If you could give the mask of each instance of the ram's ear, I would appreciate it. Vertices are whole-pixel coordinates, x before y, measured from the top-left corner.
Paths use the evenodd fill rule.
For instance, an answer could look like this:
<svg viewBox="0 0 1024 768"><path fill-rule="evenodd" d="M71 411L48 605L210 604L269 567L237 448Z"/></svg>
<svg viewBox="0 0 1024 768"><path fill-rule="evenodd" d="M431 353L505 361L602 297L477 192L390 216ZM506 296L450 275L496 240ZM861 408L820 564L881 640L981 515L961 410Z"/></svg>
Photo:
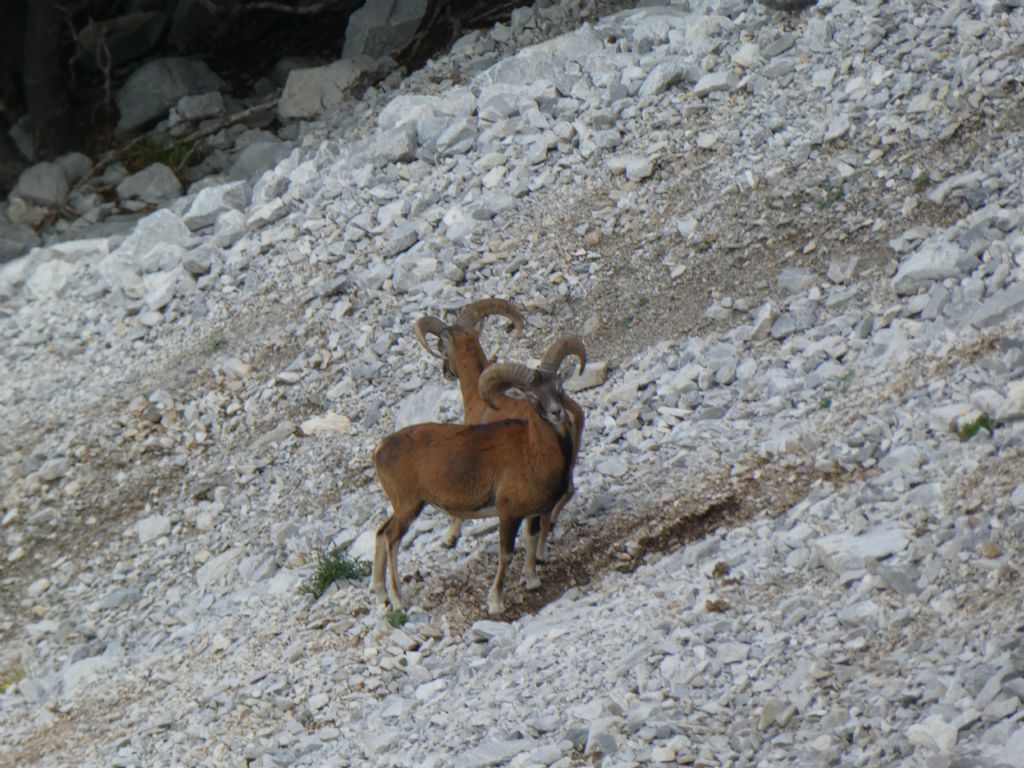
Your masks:
<svg viewBox="0 0 1024 768"><path fill-rule="evenodd" d="M520 400L527 398L525 392L521 389L517 387L509 387L504 390L503 394L511 399Z"/></svg>
<svg viewBox="0 0 1024 768"><path fill-rule="evenodd" d="M450 330L446 328L438 335L438 351L443 355L450 349L454 342L453 336Z"/></svg>

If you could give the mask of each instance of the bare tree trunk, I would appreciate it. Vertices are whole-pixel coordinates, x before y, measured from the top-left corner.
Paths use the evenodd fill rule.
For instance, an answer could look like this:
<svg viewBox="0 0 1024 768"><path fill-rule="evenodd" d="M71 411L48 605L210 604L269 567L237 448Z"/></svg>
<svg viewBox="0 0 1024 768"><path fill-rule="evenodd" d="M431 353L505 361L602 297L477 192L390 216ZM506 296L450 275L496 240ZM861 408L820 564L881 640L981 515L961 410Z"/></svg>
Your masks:
<svg viewBox="0 0 1024 768"><path fill-rule="evenodd" d="M0 122L0 198L4 197L17 181L19 174L26 164L7 134L5 126Z"/></svg>
<svg viewBox="0 0 1024 768"><path fill-rule="evenodd" d="M65 84L66 76L62 68L61 39L64 28L64 14L57 0L30 0L25 28L24 65L23 81L26 101L31 122L36 154L40 157L53 157L76 147L77 132Z"/></svg>

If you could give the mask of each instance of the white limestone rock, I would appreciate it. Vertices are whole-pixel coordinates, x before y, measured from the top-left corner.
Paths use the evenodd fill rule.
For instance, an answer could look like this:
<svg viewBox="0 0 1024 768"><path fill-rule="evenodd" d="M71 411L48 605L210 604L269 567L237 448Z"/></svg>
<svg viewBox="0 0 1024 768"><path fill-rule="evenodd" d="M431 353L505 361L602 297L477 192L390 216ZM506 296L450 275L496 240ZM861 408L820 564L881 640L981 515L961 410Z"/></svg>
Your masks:
<svg viewBox="0 0 1024 768"><path fill-rule="evenodd" d="M23 171L10 194L11 198L20 198L28 203L46 208L54 208L60 205L67 197L69 190L69 184L66 171L60 164L53 162L42 162L31 166Z"/></svg>
<svg viewBox="0 0 1024 768"><path fill-rule="evenodd" d="M220 215L229 211L243 211L249 202L250 194L249 184L244 180L204 188L197 195L182 218L184 223L189 230L194 231L208 226L214 223Z"/></svg>
<svg viewBox="0 0 1024 768"><path fill-rule="evenodd" d="M116 130L120 133L131 132L161 117L184 96L218 91L223 83L203 61L181 58L165 58L150 61L135 70L118 92L116 97L120 118Z"/></svg>
<svg viewBox="0 0 1024 768"><path fill-rule="evenodd" d="M946 241L931 241L920 248L902 264L892 280L892 286L896 293L902 295L913 293L937 280L960 276L977 264L975 260L959 248L956 244Z"/></svg>
<svg viewBox="0 0 1024 768"><path fill-rule="evenodd" d="M25 282L25 291L32 297L36 299L53 299L60 295L69 282L81 272L83 267L79 264L69 263L61 259L54 259L40 265L33 271L31 277Z"/></svg>
<svg viewBox="0 0 1024 768"><path fill-rule="evenodd" d="M285 120L314 118L325 111L338 108L348 97L368 71L368 62L361 57L343 59L324 66L291 70L278 104L278 115Z"/></svg>
<svg viewBox="0 0 1024 768"><path fill-rule="evenodd" d="M182 185L172 170L162 163L153 163L142 170L125 178L116 188L118 197L122 200L135 200L154 205L182 195Z"/></svg>
<svg viewBox="0 0 1024 768"><path fill-rule="evenodd" d="M156 539L169 533L171 525L168 517L164 515L152 515L137 522L135 526L140 544L146 544Z"/></svg>

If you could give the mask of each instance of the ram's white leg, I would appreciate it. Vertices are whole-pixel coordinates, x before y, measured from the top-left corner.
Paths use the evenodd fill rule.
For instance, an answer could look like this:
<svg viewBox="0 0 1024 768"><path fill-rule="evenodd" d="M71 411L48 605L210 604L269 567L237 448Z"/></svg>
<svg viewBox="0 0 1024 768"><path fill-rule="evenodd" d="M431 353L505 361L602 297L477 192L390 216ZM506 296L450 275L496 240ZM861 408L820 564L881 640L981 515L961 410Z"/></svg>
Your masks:
<svg viewBox="0 0 1024 768"><path fill-rule="evenodd" d="M403 609L403 602L402 602L397 579L397 566L398 552L400 545L400 539L393 541L388 540L387 545L388 571L391 605L394 610L399 611Z"/></svg>
<svg viewBox="0 0 1024 768"><path fill-rule="evenodd" d="M547 550L550 533L554 526L558 516L562 509L573 497L575 489L571 479L568 488L565 494L556 504L549 516L542 516L538 543L537 548L537 559L541 564L548 562L548 554Z"/></svg>
<svg viewBox="0 0 1024 768"><path fill-rule="evenodd" d="M375 539L375 547L371 587L372 591L380 601L386 603L388 599L386 583L387 557L387 547L385 530L391 519L389 518L377 531Z"/></svg>
<svg viewBox="0 0 1024 768"><path fill-rule="evenodd" d="M488 611L490 615L495 616L503 614L505 610L503 595L504 578L507 567L513 556L516 534L521 521L517 519L501 519L499 523L499 561L496 575L488 596Z"/></svg>
<svg viewBox="0 0 1024 768"><path fill-rule="evenodd" d="M538 535L534 528L539 522L536 517L527 521L526 534L526 542L524 568L524 574L525 586L528 591L535 591L541 588L541 580L536 571L538 546Z"/></svg>

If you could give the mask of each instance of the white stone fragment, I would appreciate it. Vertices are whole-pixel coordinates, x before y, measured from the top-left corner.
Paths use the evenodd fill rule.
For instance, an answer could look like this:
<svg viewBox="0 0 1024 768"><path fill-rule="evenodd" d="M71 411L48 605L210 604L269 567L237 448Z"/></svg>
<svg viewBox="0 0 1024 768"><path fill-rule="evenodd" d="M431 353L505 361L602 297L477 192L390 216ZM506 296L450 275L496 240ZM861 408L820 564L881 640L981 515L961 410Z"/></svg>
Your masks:
<svg viewBox="0 0 1024 768"><path fill-rule="evenodd" d="M170 530L170 519L164 515L152 515L137 522L136 529L140 544L145 544L159 537L167 534Z"/></svg>
<svg viewBox="0 0 1024 768"><path fill-rule="evenodd" d="M351 422L349 418L343 414L333 413L330 412L322 416L313 417L301 423L300 428L304 435L309 436L326 433L342 434L348 431L351 426Z"/></svg>
<svg viewBox="0 0 1024 768"><path fill-rule="evenodd" d="M959 731L954 724L946 722L942 715L931 715L919 723L910 726L907 730L907 739L915 745L949 752L956 744Z"/></svg>
<svg viewBox="0 0 1024 768"><path fill-rule="evenodd" d="M932 241L919 249L902 264L892 280L892 287L899 294L903 295L912 293L934 281L963 274L971 265L973 260L956 245L947 241Z"/></svg>
<svg viewBox="0 0 1024 768"><path fill-rule="evenodd" d="M221 214L231 210L240 211L249 203L250 191L248 183L243 180L204 188L198 194L183 217L184 224L191 230L196 230L213 224Z"/></svg>

